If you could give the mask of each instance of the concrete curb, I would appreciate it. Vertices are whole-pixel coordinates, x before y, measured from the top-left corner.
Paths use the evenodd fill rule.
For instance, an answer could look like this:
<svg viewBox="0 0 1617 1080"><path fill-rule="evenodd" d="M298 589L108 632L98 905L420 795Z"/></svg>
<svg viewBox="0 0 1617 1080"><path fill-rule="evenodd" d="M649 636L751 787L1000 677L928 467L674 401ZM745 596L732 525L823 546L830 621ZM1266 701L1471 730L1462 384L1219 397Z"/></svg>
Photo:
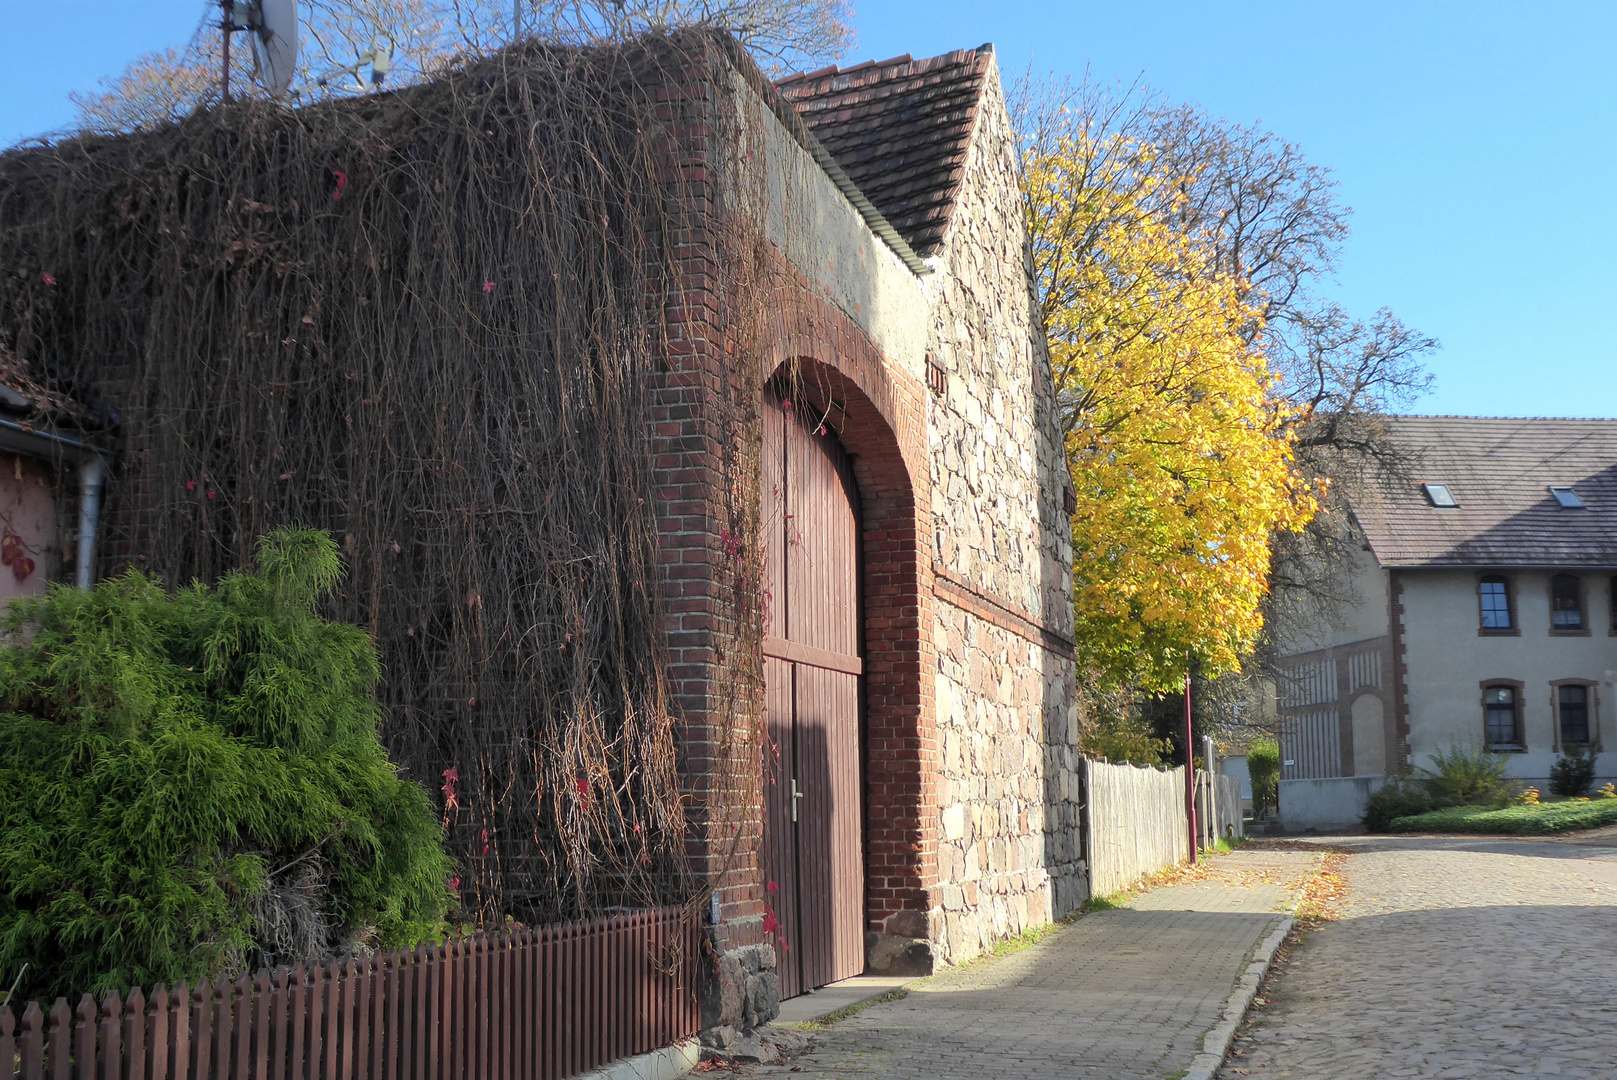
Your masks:
<svg viewBox="0 0 1617 1080"><path fill-rule="evenodd" d="M817 1021L836 1012L862 1005L872 1000L912 986L922 980L917 977L856 976L781 1003L779 1013L772 1023L781 1026L796 1026Z"/></svg>
<svg viewBox="0 0 1617 1080"><path fill-rule="evenodd" d="M681 1043L619 1061L584 1076L579 1080L673 1080L693 1072L700 1060L700 1043L696 1038Z"/></svg>
<svg viewBox="0 0 1617 1080"><path fill-rule="evenodd" d="M1262 979L1270 967L1274 954L1294 925L1296 919L1287 913L1254 950L1253 958L1226 1002L1219 1022L1203 1037L1202 1052L1194 1059L1182 1080L1211 1080L1222 1064L1232 1042L1237 1028L1250 1006Z"/></svg>

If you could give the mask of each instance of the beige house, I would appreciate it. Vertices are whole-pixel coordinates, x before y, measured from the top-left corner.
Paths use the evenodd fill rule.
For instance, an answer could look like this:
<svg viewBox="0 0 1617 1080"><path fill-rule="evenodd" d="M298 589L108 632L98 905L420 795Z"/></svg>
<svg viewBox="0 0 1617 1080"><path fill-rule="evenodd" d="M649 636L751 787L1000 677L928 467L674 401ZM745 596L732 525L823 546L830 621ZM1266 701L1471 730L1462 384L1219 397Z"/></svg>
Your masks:
<svg viewBox="0 0 1617 1080"><path fill-rule="evenodd" d="M1389 417L1393 438L1418 457L1414 481L1354 502L1351 509L1364 543L1354 578L1358 600L1335 625L1295 631L1280 691L1283 818L1292 829L1354 822L1380 777L1406 766L1428 766L1433 753L1458 744L1482 745L1508 757L1508 775L1543 785L1563 748L1585 744L1598 751L1598 776L1617 776L1617 606L1617 419Z"/></svg>

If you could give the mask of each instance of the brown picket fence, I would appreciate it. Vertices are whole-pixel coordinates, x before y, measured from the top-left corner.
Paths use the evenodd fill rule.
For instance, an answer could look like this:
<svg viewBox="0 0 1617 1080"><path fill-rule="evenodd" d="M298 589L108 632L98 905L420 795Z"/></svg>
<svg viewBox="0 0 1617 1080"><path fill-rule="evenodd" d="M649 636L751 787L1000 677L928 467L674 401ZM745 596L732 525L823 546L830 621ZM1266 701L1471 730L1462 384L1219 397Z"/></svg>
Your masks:
<svg viewBox="0 0 1617 1080"><path fill-rule="evenodd" d="M18 1021L10 1008L0 1005L0 1080L482 1080L486 1078L558 1080L692 1037L699 1028L700 930L684 909L666 908L496 935L477 935L434 946L360 957L314 969L287 968L225 983L108 994L99 1004L87 993L73 1009L61 998L47 1011L30 1001Z"/></svg>

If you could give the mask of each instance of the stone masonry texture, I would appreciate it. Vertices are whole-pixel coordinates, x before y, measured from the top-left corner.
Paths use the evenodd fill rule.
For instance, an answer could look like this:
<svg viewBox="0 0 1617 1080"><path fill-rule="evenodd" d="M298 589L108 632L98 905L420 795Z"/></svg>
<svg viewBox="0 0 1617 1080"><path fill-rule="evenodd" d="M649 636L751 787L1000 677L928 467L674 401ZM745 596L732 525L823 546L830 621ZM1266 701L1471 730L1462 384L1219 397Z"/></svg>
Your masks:
<svg viewBox="0 0 1617 1080"><path fill-rule="evenodd" d="M732 388L793 371L851 458L861 517L865 922L872 970L883 957L905 956L907 968L970 959L995 941L1075 909L1088 894L1080 840L1066 475L1048 363L1036 323L1012 136L992 52L981 51L971 70L979 91L970 123L950 121L955 134L968 130L947 227L921 275L881 242L796 134L795 115L734 56L691 74L692 85L670 90L670 152L680 165L681 196L714 211L711 228L690 230L663 427L667 444L658 461L665 591L673 617L673 702L685 720L685 769L692 797L700 794L722 732L724 656L746 637L726 599L725 523L717 512L733 470L721 412L745 407L748 395ZM721 875L710 938L716 952L741 964L751 947L769 943L765 870L756 856L758 819L731 823L731 835L692 838L700 871ZM773 290L758 342L736 333L719 264L723 206L749 206L761 198ZM740 996L719 994L710 1027L744 1027ZM763 162L756 192L742 162Z"/></svg>
<svg viewBox="0 0 1617 1080"><path fill-rule="evenodd" d="M1079 826L1074 669L1071 659L1070 532L1062 503L1066 482L1048 361L1034 322L1016 173L1015 148L996 70L991 66L941 262L947 269L924 281L934 301L929 360L942 373L931 399L928 428L934 523L936 713L942 752L938 844L942 911L934 916L932 938L940 959L959 963L996 941L1074 910L1088 896L1078 844Z"/></svg>

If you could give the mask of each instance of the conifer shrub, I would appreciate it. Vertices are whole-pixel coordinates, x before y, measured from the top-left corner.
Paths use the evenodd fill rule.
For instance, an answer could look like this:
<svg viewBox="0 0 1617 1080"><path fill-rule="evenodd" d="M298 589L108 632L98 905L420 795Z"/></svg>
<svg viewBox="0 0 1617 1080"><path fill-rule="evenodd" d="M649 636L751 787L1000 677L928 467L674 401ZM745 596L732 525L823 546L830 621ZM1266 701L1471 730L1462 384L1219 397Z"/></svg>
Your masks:
<svg viewBox="0 0 1617 1080"><path fill-rule="evenodd" d="M1574 797L1586 795L1595 778L1596 766L1596 756L1587 745L1569 744L1550 768L1549 785L1552 793L1559 796Z"/></svg>
<svg viewBox="0 0 1617 1080"><path fill-rule="evenodd" d="M1385 784L1370 795L1361 819L1366 829L1372 832L1388 832L1392 822L1400 818L1427 813L1435 808L1434 800L1426 784L1408 777L1393 776L1388 778Z"/></svg>
<svg viewBox="0 0 1617 1080"><path fill-rule="evenodd" d="M1272 739L1257 739L1249 746L1246 758L1254 805L1254 813L1261 816L1266 810L1277 808L1278 781L1281 767L1278 743Z"/></svg>
<svg viewBox="0 0 1617 1080"><path fill-rule="evenodd" d="M426 791L391 766L379 737L378 658L366 632L320 618L314 607L338 582L343 569L331 537L314 530L284 529L259 539L254 570L228 573L213 588L196 583L170 596L153 577L134 571L85 591L55 585L44 597L13 602L0 625L0 823L0 978L29 964L24 998L176 983L436 937L451 902L440 820Z"/></svg>

